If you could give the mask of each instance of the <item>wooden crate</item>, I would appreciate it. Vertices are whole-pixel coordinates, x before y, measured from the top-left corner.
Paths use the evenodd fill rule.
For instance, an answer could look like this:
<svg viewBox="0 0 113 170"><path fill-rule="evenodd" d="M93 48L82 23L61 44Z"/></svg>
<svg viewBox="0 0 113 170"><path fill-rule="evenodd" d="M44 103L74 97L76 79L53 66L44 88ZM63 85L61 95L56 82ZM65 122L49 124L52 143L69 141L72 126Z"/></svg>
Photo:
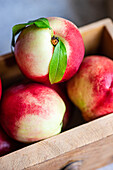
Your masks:
<svg viewBox="0 0 113 170"><path fill-rule="evenodd" d="M38 169L39 170L57 170L62 169L68 164L75 161L76 166L80 169L96 169L105 165L109 164L113 162L113 114L108 115L97 119L88 123L84 122L81 117L80 113L77 109L73 109L73 113L75 112L79 115L78 118L73 116L70 120L70 122L67 130L63 132L58 135L52 137L35 143L16 151L6 155L0 158L0 169L4 170L8 170L12 169L17 170L23 169L32 170ZM113 59L113 25L111 19L105 19L80 28L81 33L85 44L86 51L86 55L93 54L98 54L105 55ZM3 85L3 89L9 86L14 83L25 79L25 78L21 73L18 67L12 54L8 54L0 57L0 76L2 77Z"/></svg>

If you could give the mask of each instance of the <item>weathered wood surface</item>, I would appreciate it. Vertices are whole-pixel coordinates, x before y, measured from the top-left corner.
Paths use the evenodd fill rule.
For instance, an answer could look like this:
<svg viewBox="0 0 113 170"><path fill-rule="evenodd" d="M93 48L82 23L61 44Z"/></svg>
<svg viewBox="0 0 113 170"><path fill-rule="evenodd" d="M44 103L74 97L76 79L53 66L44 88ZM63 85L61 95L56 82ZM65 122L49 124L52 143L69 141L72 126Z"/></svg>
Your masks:
<svg viewBox="0 0 113 170"><path fill-rule="evenodd" d="M38 170L44 169L48 170L52 169L54 170L62 168L67 164L72 161L76 161L80 160L81 162L80 169L93 169L104 166L106 164L113 162L113 114L108 115L96 120L89 122L66 131L60 134L42 141L36 143L14 152L0 158L0 169L8 170L17 169L15 170L28 169L40 169ZM81 33L83 37L86 49L86 54L104 54L109 57L113 57L113 25L111 19L106 19L80 28ZM3 83L3 89L14 83L25 79L18 67L12 54L7 54L0 57L0 75L2 79ZM76 112L74 110L73 114ZM74 124L74 119L72 121ZM71 120L70 123L71 125Z"/></svg>
<svg viewBox="0 0 113 170"><path fill-rule="evenodd" d="M23 169L30 167L30 170L32 166L37 167L39 170L42 167L49 170L54 168L54 170L55 170L64 166L70 161L75 161L80 159L81 157L81 160L88 158L87 160L87 164L89 167L88 163L92 160L99 161L97 155L100 155L109 162L108 159L109 159L109 155L113 155L113 148L110 146L113 145L113 141L110 139L113 139L113 114L108 115L101 118L79 126L55 136L31 145L12 153L7 155L0 158L0 169L2 169L9 170L14 169L18 170ZM56 158L56 162L59 156L60 164L57 161L55 168L54 166L54 162ZM95 153L95 149L92 148L99 148L97 149L96 149L97 153ZM103 165L102 160L100 156L101 161L101 165ZM99 140L102 140L101 144L100 144ZM83 150L80 148L84 146ZM87 153L85 157L85 155L84 151ZM106 151L105 153L104 150L105 152L104 147L105 147ZM53 166L52 167L51 160L53 164ZM95 141L97 143L93 144ZM45 165L48 163L47 167ZM84 148L87 147L87 149ZM75 156L78 155L78 157ZM65 156L68 155L67 157ZM105 146L104 145L105 142ZM90 161L89 160L90 157Z"/></svg>

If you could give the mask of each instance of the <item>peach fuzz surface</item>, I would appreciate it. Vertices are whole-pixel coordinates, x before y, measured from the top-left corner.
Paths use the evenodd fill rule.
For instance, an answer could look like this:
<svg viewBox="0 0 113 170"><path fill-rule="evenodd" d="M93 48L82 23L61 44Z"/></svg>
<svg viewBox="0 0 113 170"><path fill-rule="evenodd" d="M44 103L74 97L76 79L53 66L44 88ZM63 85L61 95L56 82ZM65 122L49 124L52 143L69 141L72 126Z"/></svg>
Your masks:
<svg viewBox="0 0 113 170"><path fill-rule="evenodd" d="M66 128L69 122L70 117L72 112L72 103L69 98L67 94L66 87L66 83L55 83L57 84L49 85L49 87L55 90L60 96L63 100L66 106L66 109L63 120L63 130Z"/></svg>
<svg viewBox="0 0 113 170"><path fill-rule="evenodd" d="M80 109L85 120L88 120L86 121L92 120L98 117L100 117L113 112L113 61L110 59L104 56L89 56L85 58L84 59L76 75L68 82L67 86L67 90L69 97L76 106Z"/></svg>
<svg viewBox="0 0 113 170"><path fill-rule="evenodd" d="M29 78L38 82L42 82L48 84L50 83L48 74L49 72L49 67L51 59L53 54L54 48L51 42L51 37L52 39L53 34L61 40L64 44L66 48L67 54L67 66L63 77L60 82L65 81L71 78L77 71L83 59L84 55L84 50L85 52L83 40L78 28L71 22L63 18L57 17L49 17L48 20L50 25L53 30L52 32L49 28L37 28L37 27L33 25L26 28L21 32L16 42L15 49L14 51L16 60L22 72Z"/></svg>
<svg viewBox="0 0 113 170"><path fill-rule="evenodd" d="M40 140L57 134L60 133L62 126L62 122L65 111L65 105L63 101L59 95L52 89L46 86L40 84L34 83L30 83L28 84L22 84L12 87L11 87L5 91L3 97L1 105L1 109L0 120L2 126L9 136L21 142L29 143L32 142Z"/></svg>

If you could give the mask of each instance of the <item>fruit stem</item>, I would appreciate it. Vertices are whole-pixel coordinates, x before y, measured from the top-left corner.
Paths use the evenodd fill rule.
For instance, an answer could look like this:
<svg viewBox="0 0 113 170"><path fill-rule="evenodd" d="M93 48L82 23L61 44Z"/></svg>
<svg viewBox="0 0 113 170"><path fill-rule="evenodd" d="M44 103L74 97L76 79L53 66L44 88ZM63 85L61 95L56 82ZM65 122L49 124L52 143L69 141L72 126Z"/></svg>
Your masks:
<svg viewBox="0 0 113 170"><path fill-rule="evenodd" d="M58 44L59 40L57 36L56 38L53 34L53 37L51 38L51 42L54 47Z"/></svg>

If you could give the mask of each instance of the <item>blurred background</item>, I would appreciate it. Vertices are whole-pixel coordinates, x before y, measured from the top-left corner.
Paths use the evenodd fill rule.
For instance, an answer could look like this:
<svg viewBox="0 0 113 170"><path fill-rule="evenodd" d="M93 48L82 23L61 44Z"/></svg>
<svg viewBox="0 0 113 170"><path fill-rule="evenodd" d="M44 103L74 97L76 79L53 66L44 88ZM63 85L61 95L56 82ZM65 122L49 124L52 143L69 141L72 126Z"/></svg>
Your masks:
<svg viewBox="0 0 113 170"><path fill-rule="evenodd" d="M109 17L109 18L113 19L113 0L9 0L0 0L0 55L5 54L11 51L10 48L12 33L12 26L19 23L28 22L29 20L33 20L41 17L56 16L62 17L70 20L75 23L78 27L88 24L95 21Z"/></svg>

